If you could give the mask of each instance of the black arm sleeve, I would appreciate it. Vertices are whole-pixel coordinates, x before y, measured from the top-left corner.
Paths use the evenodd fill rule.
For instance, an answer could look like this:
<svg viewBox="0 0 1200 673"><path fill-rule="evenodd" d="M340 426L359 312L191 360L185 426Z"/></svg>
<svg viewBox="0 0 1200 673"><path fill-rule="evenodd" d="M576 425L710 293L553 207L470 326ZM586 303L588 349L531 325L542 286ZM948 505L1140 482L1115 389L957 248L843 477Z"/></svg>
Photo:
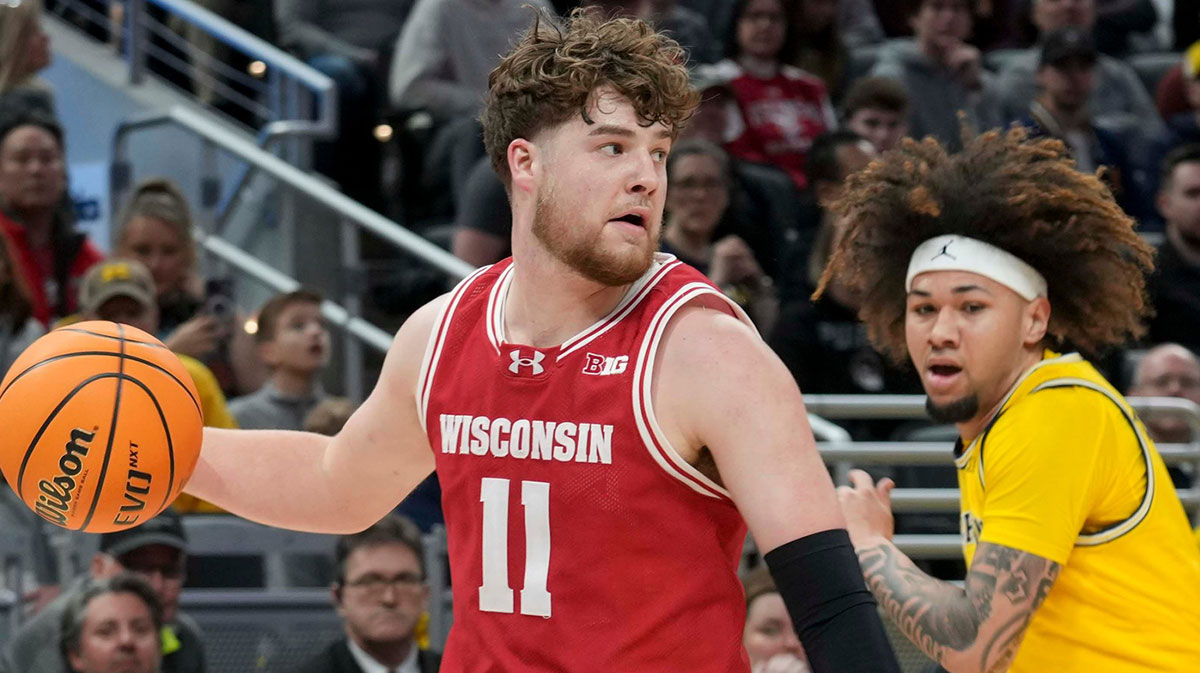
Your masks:
<svg viewBox="0 0 1200 673"><path fill-rule="evenodd" d="M860 567L847 533L843 528L816 533L785 544L767 553L764 558L786 605L814 673L899 673L900 669L880 619L874 598L866 587Z"/></svg>

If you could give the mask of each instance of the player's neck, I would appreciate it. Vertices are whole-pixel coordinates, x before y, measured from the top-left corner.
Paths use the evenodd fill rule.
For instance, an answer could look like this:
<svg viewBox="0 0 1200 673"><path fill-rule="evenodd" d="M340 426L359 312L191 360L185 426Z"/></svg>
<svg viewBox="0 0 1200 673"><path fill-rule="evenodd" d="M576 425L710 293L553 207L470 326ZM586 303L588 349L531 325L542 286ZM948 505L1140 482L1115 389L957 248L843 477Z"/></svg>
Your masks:
<svg viewBox="0 0 1200 673"><path fill-rule="evenodd" d="M582 277L555 259L522 259L520 263L514 265L514 275L505 306L505 336L508 341L540 348L546 348L558 345L579 333L607 314L618 305L628 290L629 285L615 287L603 285Z"/></svg>
<svg viewBox="0 0 1200 673"><path fill-rule="evenodd" d="M970 420L956 425L958 431L964 445L968 445L978 437L1001 409L1004 403L1029 371L1042 360L1042 350L1039 348L1027 350L1020 363L1012 369L1006 381L997 387L1001 394L989 400L981 400L981 412Z"/></svg>

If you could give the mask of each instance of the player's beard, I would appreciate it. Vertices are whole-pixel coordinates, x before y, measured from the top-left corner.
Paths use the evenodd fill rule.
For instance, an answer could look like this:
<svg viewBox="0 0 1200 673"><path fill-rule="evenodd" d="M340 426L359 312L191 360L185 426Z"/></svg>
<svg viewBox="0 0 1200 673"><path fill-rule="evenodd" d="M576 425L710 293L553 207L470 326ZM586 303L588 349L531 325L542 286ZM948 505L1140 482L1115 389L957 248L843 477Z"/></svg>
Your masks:
<svg viewBox="0 0 1200 673"><path fill-rule="evenodd" d="M548 186L536 203L532 230L538 241L557 259L586 278L606 286L615 287L630 284L646 273L652 263L656 242L651 234L647 236L648 244L637 250L631 248L618 251L606 249L602 242L603 226L594 229L572 226L572 216L564 212L554 198L554 187Z"/></svg>
<svg viewBox="0 0 1200 673"><path fill-rule="evenodd" d="M926 409L929 416L937 423L961 423L972 419L977 415L979 408L979 397L973 393L944 404L937 404L931 398L927 397L926 402Z"/></svg>

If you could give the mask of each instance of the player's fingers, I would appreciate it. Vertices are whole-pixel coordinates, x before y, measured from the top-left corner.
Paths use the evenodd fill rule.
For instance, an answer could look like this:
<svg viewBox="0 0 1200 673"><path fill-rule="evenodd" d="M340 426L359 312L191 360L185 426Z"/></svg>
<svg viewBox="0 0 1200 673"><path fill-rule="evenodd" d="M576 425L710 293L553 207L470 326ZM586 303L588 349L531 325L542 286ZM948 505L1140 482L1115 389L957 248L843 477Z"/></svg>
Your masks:
<svg viewBox="0 0 1200 673"><path fill-rule="evenodd" d="M874 481L868 473L862 470L854 469L849 472L848 476L851 486L857 490L872 490L874 487Z"/></svg>
<svg viewBox="0 0 1200 673"><path fill-rule="evenodd" d="M877 484L877 491L886 502L890 504L890 496L896 485L892 479L888 478L884 478Z"/></svg>

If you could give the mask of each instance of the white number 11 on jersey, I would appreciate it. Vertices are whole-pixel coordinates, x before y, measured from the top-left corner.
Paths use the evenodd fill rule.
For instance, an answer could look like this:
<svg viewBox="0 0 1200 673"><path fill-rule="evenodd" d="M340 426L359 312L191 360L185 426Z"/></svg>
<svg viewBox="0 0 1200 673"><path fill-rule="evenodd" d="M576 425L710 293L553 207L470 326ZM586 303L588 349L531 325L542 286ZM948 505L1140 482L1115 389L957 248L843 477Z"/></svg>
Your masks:
<svg viewBox="0 0 1200 673"><path fill-rule="evenodd" d="M508 531L509 479L482 478L480 501L483 505L483 533L482 548L483 582L479 589L479 606L482 611L505 613L514 613L514 591L508 586ZM525 514L526 546L524 584L520 600L520 614L545 617L551 617L551 596L546 587L550 554L549 501L549 483L537 481L522 481L521 500Z"/></svg>

